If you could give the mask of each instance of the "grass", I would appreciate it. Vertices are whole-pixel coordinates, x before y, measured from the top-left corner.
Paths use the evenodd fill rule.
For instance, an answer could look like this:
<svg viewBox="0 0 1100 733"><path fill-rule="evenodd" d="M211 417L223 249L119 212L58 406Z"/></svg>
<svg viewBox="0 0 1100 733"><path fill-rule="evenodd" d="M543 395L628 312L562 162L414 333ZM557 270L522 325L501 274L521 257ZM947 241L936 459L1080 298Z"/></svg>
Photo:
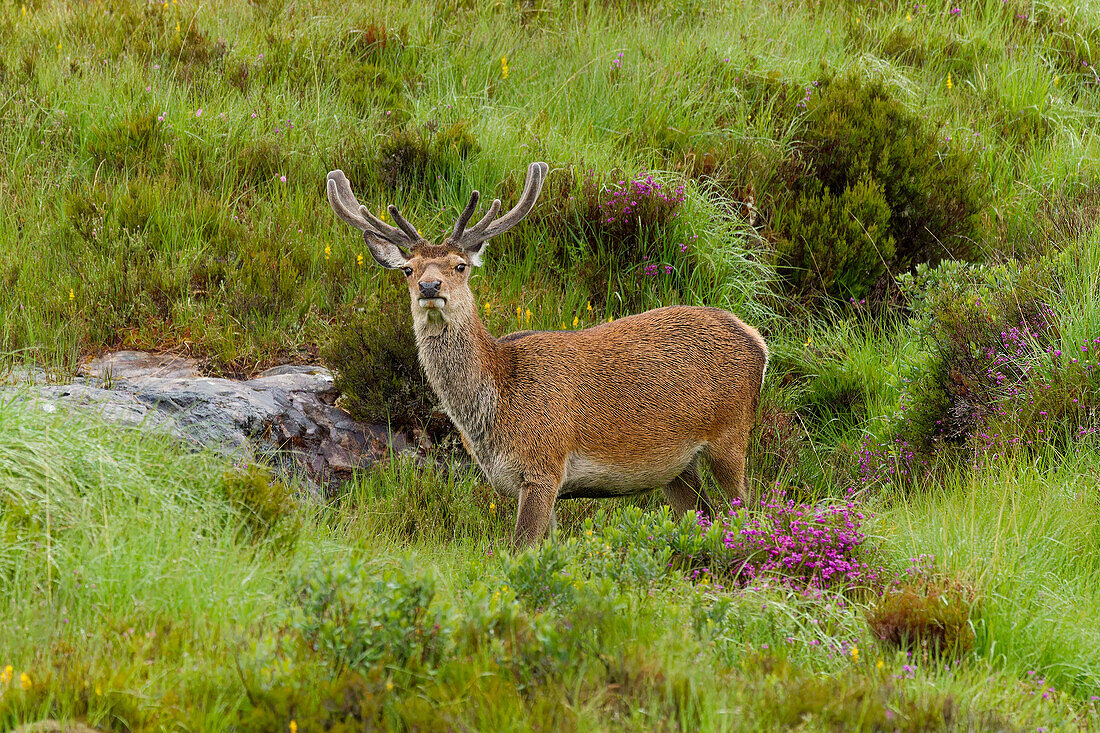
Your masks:
<svg viewBox="0 0 1100 733"><path fill-rule="evenodd" d="M1100 337L1098 197L1100 8L1094 3L798 3L674 0L528 0L485 6L442 0L427 8L399 1L347 6L332 2L44 1L0 4L0 369L33 364L65 377L85 356L118 346L190 353L212 374L249 375L275 362L316 360L341 324L392 286L324 202L324 173L339 166L375 212L392 202L433 238L445 232L473 190L514 201L528 162L547 159L553 170L539 206L524 224L493 242L473 286L489 330L579 328L646 308L680 302L728 307L762 330L773 352L749 474L759 493L776 486L809 507L851 501L868 536L857 555L923 598L897 612L919 630L933 604L966 597L974 648L936 653L918 637L886 641L874 626L880 595L849 585L809 594L782 575L744 586L720 537L663 515L658 498L561 502L555 540L521 555L509 551L515 502L495 495L476 471L447 453L428 465L396 458L357 475L329 505L304 505L264 471L75 414L47 414L0 399L0 730L48 717L81 720L105 730L765 730L1100 729L1098 459L1094 339ZM969 247L977 262L925 271L929 291L898 301L891 276L854 304L790 290L779 254L789 207L814 169L815 83L846 78L877 83L931 134L937 159L964 156L968 180L987 189ZM1022 343L1019 410L977 426L1033 441L993 456L974 435L934 440L911 425L973 409L975 393L1005 405L1010 397L983 383L967 384L936 360L1003 348L995 333L1015 326L1015 311L985 330L983 297L1049 307L1050 328ZM677 217L646 230L600 226L601 191L648 174L686 194ZM943 291L958 294L940 313L921 305ZM902 478L885 470L909 461L918 469Z"/></svg>

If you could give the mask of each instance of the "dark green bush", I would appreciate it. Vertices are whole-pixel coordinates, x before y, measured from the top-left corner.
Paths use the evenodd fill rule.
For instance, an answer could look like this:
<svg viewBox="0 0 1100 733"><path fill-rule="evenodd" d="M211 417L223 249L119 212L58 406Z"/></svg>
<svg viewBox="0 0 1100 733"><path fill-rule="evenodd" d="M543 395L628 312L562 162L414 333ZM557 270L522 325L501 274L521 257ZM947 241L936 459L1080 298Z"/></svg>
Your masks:
<svg viewBox="0 0 1100 733"><path fill-rule="evenodd" d="M357 418L368 422L386 424L398 431L424 430L430 437L441 438L453 430L447 417L438 410L436 398L420 366L412 323L408 290L397 275L389 273L381 282L376 298L359 310L348 313L334 328L330 339L323 351L323 358L336 374L336 385L342 394L345 408Z"/></svg>
<svg viewBox="0 0 1100 733"><path fill-rule="evenodd" d="M377 165L378 181L387 192L402 191L414 192L419 196L436 196L440 190L442 181L454 186L461 177L462 164L470 156L480 151L480 147L466 120L459 120L444 128L435 123L429 123L422 127L408 127L396 130L383 140L380 146Z"/></svg>
<svg viewBox="0 0 1100 733"><path fill-rule="evenodd" d="M580 181L568 167L551 175L535 211L528 217L529 225L544 230L538 254L540 266L583 287L593 305L603 306L613 299L628 312L651 308L671 293L676 300L688 300L688 282L696 268L695 252L689 245L693 238L677 224L685 197L683 184L675 185L656 180L651 173L628 175L616 170L604 175L590 169ZM512 246L520 239L507 237L498 246L505 256L521 259L529 254ZM521 181L509 181L504 196L516 198Z"/></svg>
<svg viewBox="0 0 1100 733"><path fill-rule="evenodd" d="M829 188L814 180L798 196L783 225L786 235L779 243L780 273L798 292L815 291L842 298L860 298L868 292L895 257L895 242L890 233L891 211L881 185L868 176L845 186L839 195L834 195Z"/></svg>
<svg viewBox="0 0 1100 733"><path fill-rule="evenodd" d="M222 490L227 501L240 515L251 538L256 541L271 540L274 548L282 551L292 548L297 538L298 526L293 520L297 506L292 489L282 481L275 478L267 467L253 463L238 471L227 472L222 479Z"/></svg>
<svg viewBox="0 0 1100 733"><path fill-rule="evenodd" d="M802 294L821 292L859 298L869 292L875 278L884 271L899 273L921 262L936 262L943 258L969 259L975 256L974 242L981 228L980 213L988 197L988 186L975 175L972 155L946 148L912 111L891 97L884 85L845 77L828 80L808 96L802 131L805 175L789 180L792 193L775 214L775 226L785 244L780 247L781 263L793 291Z"/></svg>
<svg viewBox="0 0 1100 733"><path fill-rule="evenodd" d="M403 83L388 68L368 62L357 62L349 65L343 76L340 89L343 97L357 114L364 117L378 115L385 116L387 122L395 125L404 123L409 117L408 103L404 96Z"/></svg>
<svg viewBox="0 0 1100 733"><path fill-rule="evenodd" d="M108 168L121 172L156 172L164 159L168 137L161 122L154 112L138 112L126 119L95 126L89 131L84 147L96 165L105 164Z"/></svg>

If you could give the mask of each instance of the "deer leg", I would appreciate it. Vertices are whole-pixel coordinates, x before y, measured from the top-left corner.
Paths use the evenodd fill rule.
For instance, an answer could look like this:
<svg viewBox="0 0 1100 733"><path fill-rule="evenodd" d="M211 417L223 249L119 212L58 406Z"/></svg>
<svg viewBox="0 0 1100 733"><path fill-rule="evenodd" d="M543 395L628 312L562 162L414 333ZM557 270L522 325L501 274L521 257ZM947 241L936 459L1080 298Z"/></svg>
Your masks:
<svg viewBox="0 0 1100 733"><path fill-rule="evenodd" d="M543 539L554 520L554 505L561 480L544 476L526 476L520 486L516 526L513 544L518 548L534 545Z"/></svg>
<svg viewBox="0 0 1100 733"><path fill-rule="evenodd" d="M678 516L688 512L703 511L708 514L712 513L712 503L703 486L701 477L698 470L698 459L694 459L686 469L663 489L664 498Z"/></svg>
<svg viewBox="0 0 1100 733"><path fill-rule="evenodd" d="M746 479L746 456L748 444L748 430L743 431L730 431L709 445L706 452L706 457L719 488L720 500L717 508L721 514L729 510L728 504L737 498L744 504L750 500Z"/></svg>

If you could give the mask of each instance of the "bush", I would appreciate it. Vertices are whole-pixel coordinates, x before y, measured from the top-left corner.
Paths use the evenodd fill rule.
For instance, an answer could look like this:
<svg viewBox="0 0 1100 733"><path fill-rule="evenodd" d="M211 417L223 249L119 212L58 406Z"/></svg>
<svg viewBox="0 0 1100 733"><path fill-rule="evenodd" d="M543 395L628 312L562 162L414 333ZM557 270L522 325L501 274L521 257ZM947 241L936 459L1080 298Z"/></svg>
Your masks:
<svg viewBox="0 0 1100 733"><path fill-rule="evenodd" d="M227 501L239 514L244 521L244 525L251 538L256 541L271 539L276 550L281 552L292 549L297 540L298 525L292 521L297 505L290 487L272 476L270 469L256 464L250 464L242 470L227 472L222 479L222 489Z"/></svg>
<svg viewBox="0 0 1100 733"><path fill-rule="evenodd" d="M346 314L333 329L329 340L323 350L323 360L336 373L335 384L341 393L344 407L358 420L388 425L395 430L411 432L421 429L434 439L440 439L453 431L448 418L438 410L435 395L420 366L407 291L403 280L386 276L381 281L377 297L358 310Z"/></svg>
<svg viewBox="0 0 1100 733"><path fill-rule="evenodd" d="M900 410L884 440L865 439L859 467L864 484L907 482L914 472L961 459L982 462L1051 444L1067 446L1097 432L1099 338L1073 341L1061 330L1073 324L1071 315L1054 311L1054 305L1073 301L1066 291L1076 266L1072 251L1026 265L979 266L947 261L934 268L919 265L914 274L899 279L914 314L912 323L926 350L911 364Z"/></svg>
<svg viewBox="0 0 1100 733"><path fill-rule="evenodd" d="M673 185L657 180L650 171L629 176L613 170L607 180L594 170L589 170L581 182L570 172L554 173L544 190L540 204L528 218L531 226L544 229L549 250L540 251L540 256L550 255L551 271L578 281L593 304L604 307L614 295L627 312L651 308L664 292L678 293L680 300L687 300L687 284L696 268L695 254L688 245L695 240L677 225L686 196L683 184ZM518 257L523 255L508 248L510 239L502 242L502 251Z"/></svg>
<svg viewBox="0 0 1100 733"><path fill-rule="evenodd" d="M875 636L886 644L902 651L920 652L921 658L961 658L973 651L976 640L973 623L980 615L980 606L974 589L955 579L943 577L931 578L914 574L913 578L884 593L867 612L867 620Z"/></svg>
<svg viewBox="0 0 1100 733"><path fill-rule="evenodd" d="M119 172L156 172L165 156L168 137L158 116L153 112L138 112L127 119L109 124L95 126L89 133L84 147L97 166L103 164Z"/></svg>
<svg viewBox="0 0 1100 733"><path fill-rule="evenodd" d="M988 197L988 186L974 174L972 154L945 149L915 114L889 95L884 85L846 77L822 82L816 95L811 92L805 104L802 156L809 176L791 180L792 196L776 211L775 226L787 244L780 248L790 285L796 293L826 293L859 298L868 293L874 280L866 271L899 273L921 262L937 262L942 258L969 259L975 255L973 242L981 227L980 214ZM819 277L800 277L796 274L811 268Z"/></svg>
<svg viewBox="0 0 1100 733"><path fill-rule="evenodd" d="M816 181L799 194L785 222L786 237L779 243L780 273L798 292L815 291L842 298L860 298L868 292L895 257L895 241L889 233L891 212L881 185L869 178L863 178L834 197L829 189Z"/></svg>
<svg viewBox="0 0 1100 733"><path fill-rule="evenodd" d="M867 538L860 528L865 516L851 500L844 503L819 506L796 502L780 490L760 500L758 512L748 512L736 499L728 516L717 518L713 523L704 517L699 520L704 529L722 528L725 572L732 572L741 583L775 583L811 593L858 588L878 588L882 583L883 569L864 562L862 547Z"/></svg>
<svg viewBox="0 0 1100 733"><path fill-rule="evenodd" d="M433 197L439 194L441 180L455 186L461 177L463 161L481 149L466 120L459 120L442 129L432 121L422 127L408 127L394 131L381 142L377 164L378 180L387 192L407 190L417 195Z"/></svg>

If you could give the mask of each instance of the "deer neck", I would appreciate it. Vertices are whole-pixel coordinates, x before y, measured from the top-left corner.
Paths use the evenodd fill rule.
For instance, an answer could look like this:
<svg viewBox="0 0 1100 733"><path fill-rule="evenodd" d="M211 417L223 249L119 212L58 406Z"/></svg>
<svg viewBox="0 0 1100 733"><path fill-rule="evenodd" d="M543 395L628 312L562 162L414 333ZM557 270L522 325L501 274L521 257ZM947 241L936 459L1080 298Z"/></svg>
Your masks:
<svg viewBox="0 0 1100 733"><path fill-rule="evenodd" d="M496 343L477 315L476 309L465 312L451 313L445 321L436 314L431 318L426 317L414 318L414 327L420 360L428 380L445 411L460 430L474 443L481 442L489 436L495 418L499 396L494 373Z"/></svg>

